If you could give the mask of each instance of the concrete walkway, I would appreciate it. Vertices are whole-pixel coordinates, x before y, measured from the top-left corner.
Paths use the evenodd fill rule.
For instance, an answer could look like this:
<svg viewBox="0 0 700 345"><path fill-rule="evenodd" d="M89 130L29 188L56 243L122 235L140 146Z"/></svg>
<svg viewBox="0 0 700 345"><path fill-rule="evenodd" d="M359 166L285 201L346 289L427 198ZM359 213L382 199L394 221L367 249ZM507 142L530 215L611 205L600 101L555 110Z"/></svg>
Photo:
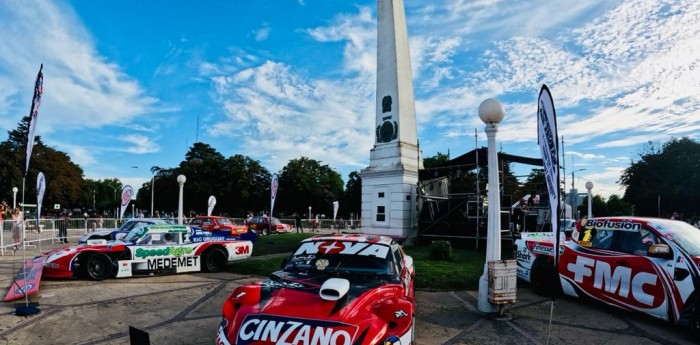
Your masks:
<svg viewBox="0 0 700 345"><path fill-rule="evenodd" d="M23 318L14 315L15 303L0 304L0 344L129 344L128 325L150 332L151 344L213 344L219 321L219 313L224 300L235 287L254 281L260 278L237 274L233 265L228 272L186 274L167 276L108 280L100 282L81 280L42 280L40 293L30 299L39 302L41 313ZM477 291L417 291L417 306L416 343L421 345L462 344L546 344L549 329L549 344L694 344L695 340L686 329L670 325L662 321L628 313L594 303L570 299L557 300L552 323L549 327L550 300L533 294L529 286L518 289L518 302L508 307L503 318L482 314L476 310ZM22 263L19 251L17 256L6 255L0 258L0 284L3 295ZM39 254L35 249L24 253L29 258Z"/></svg>

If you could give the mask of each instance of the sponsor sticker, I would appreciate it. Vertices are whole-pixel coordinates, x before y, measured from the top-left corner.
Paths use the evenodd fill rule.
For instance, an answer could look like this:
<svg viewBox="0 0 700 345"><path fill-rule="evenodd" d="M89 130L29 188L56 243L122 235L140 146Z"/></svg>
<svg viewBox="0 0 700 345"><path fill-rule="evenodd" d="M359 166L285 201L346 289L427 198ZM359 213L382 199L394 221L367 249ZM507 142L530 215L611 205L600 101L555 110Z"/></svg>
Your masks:
<svg viewBox="0 0 700 345"><path fill-rule="evenodd" d="M532 252L537 254L552 255L554 254L554 250L553 246L549 245L544 245L537 243L533 245L533 247Z"/></svg>
<svg viewBox="0 0 700 345"><path fill-rule="evenodd" d="M199 267L199 256L191 256L189 257L175 257L159 258L149 259L147 265L148 270L168 269L180 267Z"/></svg>
<svg viewBox="0 0 700 345"><path fill-rule="evenodd" d="M360 242L339 241L332 240L328 241L305 242L300 245L294 254L296 256L306 254L339 254L352 255L375 256L379 258L386 258L389 252L389 247L382 244L376 244Z"/></svg>
<svg viewBox="0 0 700 345"><path fill-rule="evenodd" d="M308 319L292 318L261 314L248 314L244 320L238 332L236 345L261 344L271 345L276 344L297 344L320 345L351 345L357 330L357 326L333 321Z"/></svg>
<svg viewBox="0 0 700 345"><path fill-rule="evenodd" d="M34 286L33 284L27 284L25 285L20 287L15 290L15 294L20 294L24 295L27 291L31 290Z"/></svg>
<svg viewBox="0 0 700 345"><path fill-rule="evenodd" d="M154 256L172 256L179 257L179 256L192 254L193 249L189 247L166 247L164 248L148 249L144 248L140 248L136 249L135 254L136 258L144 258Z"/></svg>
<svg viewBox="0 0 700 345"><path fill-rule="evenodd" d="M586 221L584 225L585 228L595 228L599 230L617 230L638 231L642 228L642 224L638 222L633 222L629 220L625 220L615 221L607 219L600 220L596 219L592 219Z"/></svg>

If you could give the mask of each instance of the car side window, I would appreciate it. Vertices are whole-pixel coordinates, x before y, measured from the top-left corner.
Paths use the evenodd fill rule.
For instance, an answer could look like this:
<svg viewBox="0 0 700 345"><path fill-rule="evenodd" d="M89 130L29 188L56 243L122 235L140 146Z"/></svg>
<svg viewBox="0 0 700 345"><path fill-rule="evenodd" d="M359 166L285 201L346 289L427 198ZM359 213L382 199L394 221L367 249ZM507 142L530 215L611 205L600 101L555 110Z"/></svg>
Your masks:
<svg viewBox="0 0 700 345"><path fill-rule="evenodd" d="M642 239L643 237L640 231L635 230L633 231L619 231L618 237L619 237L618 241L619 245L616 246L618 250L625 253L642 255L646 255L649 247L652 243L644 243Z"/></svg>
<svg viewBox="0 0 700 345"><path fill-rule="evenodd" d="M395 243L391 245L391 250L395 266L396 274L400 273L400 271L402 268L403 263L402 262L402 257L400 247Z"/></svg>
<svg viewBox="0 0 700 345"><path fill-rule="evenodd" d="M586 229L580 233L579 244L582 246L606 250L611 249L613 241L613 232L610 230L599 230L595 228L589 228L591 229Z"/></svg>

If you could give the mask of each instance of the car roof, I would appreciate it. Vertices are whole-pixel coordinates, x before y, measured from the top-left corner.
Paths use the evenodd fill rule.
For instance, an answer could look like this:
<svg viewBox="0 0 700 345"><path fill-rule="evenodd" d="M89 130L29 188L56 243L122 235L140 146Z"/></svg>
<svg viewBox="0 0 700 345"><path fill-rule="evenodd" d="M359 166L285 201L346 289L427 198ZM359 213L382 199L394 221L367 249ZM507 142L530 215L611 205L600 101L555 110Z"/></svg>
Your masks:
<svg viewBox="0 0 700 345"><path fill-rule="evenodd" d="M181 232L185 232L189 231L190 227L186 225L153 225L149 226L144 227L148 233L166 233Z"/></svg>
<svg viewBox="0 0 700 345"><path fill-rule="evenodd" d="M326 235L321 235L308 238L304 239L300 243L308 242L325 241L336 241L359 242L367 242L387 245L391 245L394 241L391 237L380 235L367 234L361 233L355 234L348 234Z"/></svg>
<svg viewBox="0 0 700 345"><path fill-rule="evenodd" d="M158 218L132 218L126 221L129 222L152 222L155 224L165 224L167 223L166 220Z"/></svg>

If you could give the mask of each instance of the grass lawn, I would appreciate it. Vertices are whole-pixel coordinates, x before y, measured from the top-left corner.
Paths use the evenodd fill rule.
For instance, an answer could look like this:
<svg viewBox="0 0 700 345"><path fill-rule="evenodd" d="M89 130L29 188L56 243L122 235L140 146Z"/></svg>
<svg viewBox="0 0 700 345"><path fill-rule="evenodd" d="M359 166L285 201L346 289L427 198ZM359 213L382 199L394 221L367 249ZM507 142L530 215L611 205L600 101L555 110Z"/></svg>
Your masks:
<svg viewBox="0 0 700 345"><path fill-rule="evenodd" d="M478 250L474 249L474 243L462 244L452 244L452 260L431 260L429 256L431 249L430 245L406 247L404 249L408 255L413 256L416 272L416 287L423 289L446 290L478 290L479 277L483 274L485 258L485 244ZM230 270L235 273L267 276L272 272L279 269L283 258L286 258L301 240L314 235L309 233L278 234L260 238L253 247L253 257L267 256L263 258L257 258L235 263ZM502 244L503 259L508 259L512 257L507 241Z"/></svg>

